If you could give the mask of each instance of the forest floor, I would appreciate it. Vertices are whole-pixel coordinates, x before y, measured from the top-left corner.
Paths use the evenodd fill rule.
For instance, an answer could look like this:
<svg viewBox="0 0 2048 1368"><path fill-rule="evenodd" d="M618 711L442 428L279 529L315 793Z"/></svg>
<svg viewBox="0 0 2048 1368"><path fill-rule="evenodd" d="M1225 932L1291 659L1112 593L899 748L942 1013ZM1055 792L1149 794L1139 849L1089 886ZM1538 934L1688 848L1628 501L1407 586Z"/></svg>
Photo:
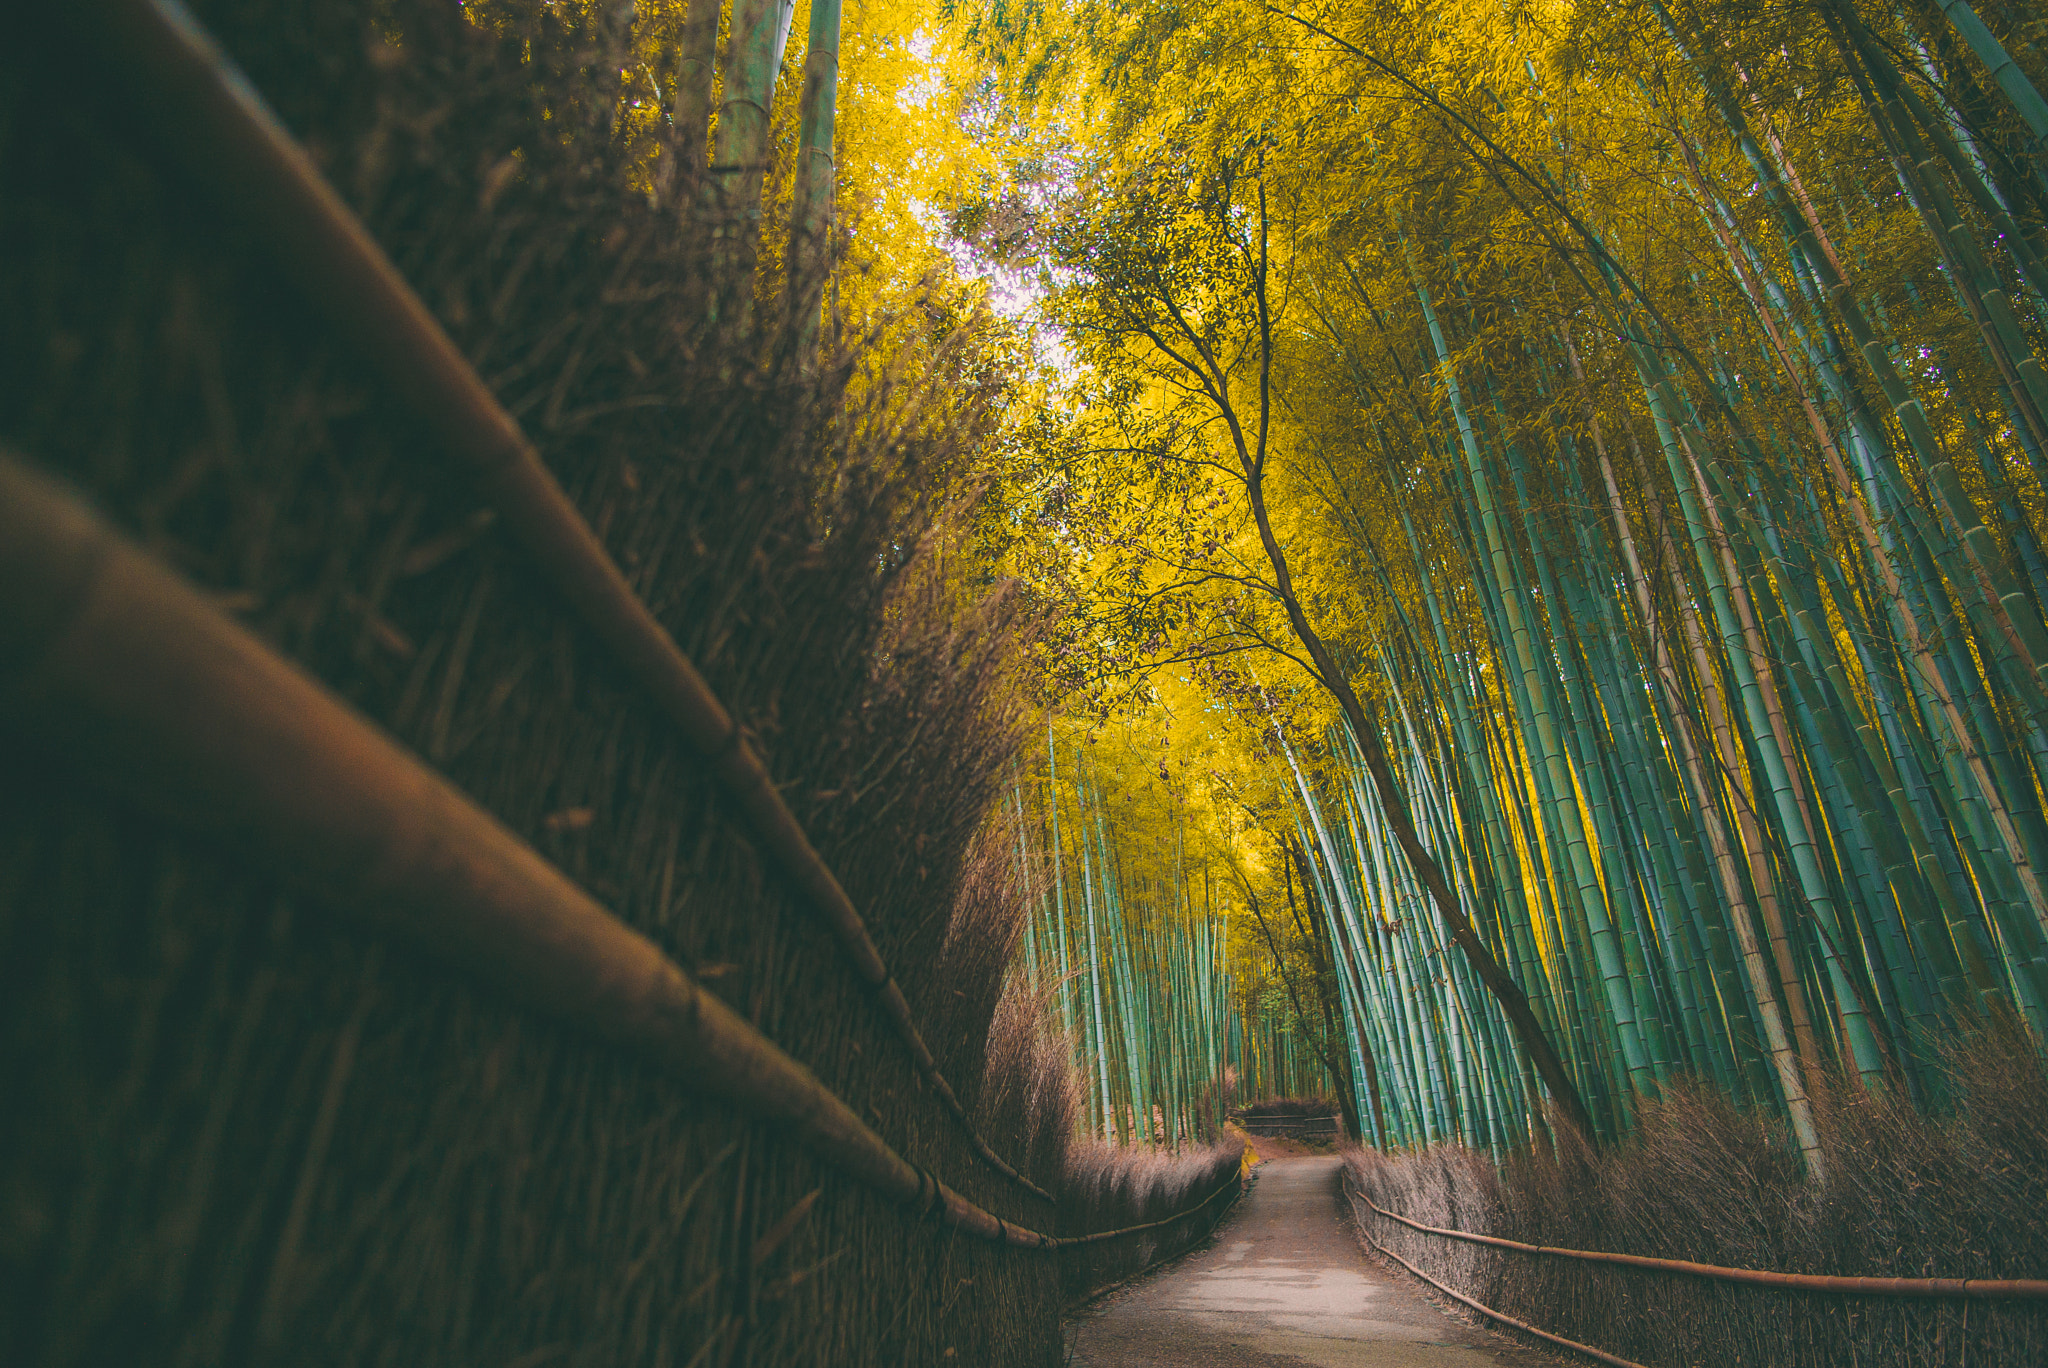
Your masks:
<svg viewBox="0 0 2048 1368"><path fill-rule="evenodd" d="M1387 1271L1365 1253L1340 1209L1337 1156L1278 1157L1265 1152L1254 1187L1205 1247L1079 1312L1067 1326L1070 1368L1554 1368L1559 1361L1467 1325L1439 1310L1407 1275Z"/></svg>

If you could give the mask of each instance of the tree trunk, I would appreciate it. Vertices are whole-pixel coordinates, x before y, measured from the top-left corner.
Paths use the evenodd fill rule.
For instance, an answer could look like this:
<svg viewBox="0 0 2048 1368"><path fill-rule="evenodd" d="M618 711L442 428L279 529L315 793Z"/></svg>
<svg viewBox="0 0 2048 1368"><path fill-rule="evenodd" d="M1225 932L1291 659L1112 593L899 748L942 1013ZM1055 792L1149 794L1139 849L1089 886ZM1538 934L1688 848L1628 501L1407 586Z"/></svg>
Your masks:
<svg viewBox="0 0 2048 1368"><path fill-rule="evenodd" d="M1255 523L1275 577L1275 588L1295 634L1325 686L1336 699L1360 747L1377 796L1395 839L1427 893L1446 931L1498 1003L1564 1119L1592 1144L1595 1136L1585 1105L1562 1061L1536 1019L1526 994L1485 945L1456 901L1438 864L1423 844L1409 814L1405 795L1393 776L1378 730L1369 723L1356 693L1309 622L1293 588L1286 558L1273 532L1263 496L1262 473L1248 467L1247 487Z"/></svg>

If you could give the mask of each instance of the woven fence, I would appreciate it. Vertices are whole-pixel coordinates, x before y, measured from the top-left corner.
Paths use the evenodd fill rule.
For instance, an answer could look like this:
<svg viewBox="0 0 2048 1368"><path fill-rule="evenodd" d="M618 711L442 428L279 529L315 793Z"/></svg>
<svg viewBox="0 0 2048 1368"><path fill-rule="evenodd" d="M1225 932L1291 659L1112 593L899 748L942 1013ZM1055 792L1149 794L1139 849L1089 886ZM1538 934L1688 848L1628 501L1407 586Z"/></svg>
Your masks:
<svg viewBox="0 0 2048 1368"><path fill-rule="evenodd" d="M0 740L0 1047L13 1095L0 1126L0 1359L10 1363L1050 1363L1058 1353L1059 1264L915 1219L774 1132L356 928L233 840L196 838L79 778L61 749L15 734ZM201 4L197 8L522 425L637 591L749 732L787 803L857 906L962 1104L1034 1182L1067 1191L1065 1066L1046 1050L988 1048L1019 912L999 844L980 844L1012 736L1001 602L964 607L913 548L943 544L936 474L969 462L981 439L973 373L933 370L914 383L957 404L904 439L888 420L914 397L868 385L848 400L857 350L823 367L719 354L685 308L702 254L636 180L647 149L619 123L622 20L541 4ZM432 765L818 1076L899 1151L1005 1221L1045 1225L1046 1206L983 1165L827 933L756 854L703 765L375 376L267 269L264 245L164 168L142 111L97 79L91 47L36 33L0 54L0 441L83 490L120 529ZM1182 1181L1098 1192L1059 1211L1062 1233L1165 1218L1185 1203L1205 1158Z"/></svg>

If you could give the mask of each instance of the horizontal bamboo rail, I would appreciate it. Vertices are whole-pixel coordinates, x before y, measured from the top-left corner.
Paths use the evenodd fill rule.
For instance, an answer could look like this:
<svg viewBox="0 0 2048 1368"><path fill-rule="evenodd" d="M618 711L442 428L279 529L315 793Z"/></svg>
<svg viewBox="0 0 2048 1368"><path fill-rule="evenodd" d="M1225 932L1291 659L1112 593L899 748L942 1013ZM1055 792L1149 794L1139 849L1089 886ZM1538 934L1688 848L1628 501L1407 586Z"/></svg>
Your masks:
<svg viewBox="0 0 2048 1368"><path fill-rule="evenodd" d="M1179 1257L1183 1251L1168 1251L1147 1263L1137 1271L1103 1284L1065 1302L1064 1310L1067 1315L1086 1307L1145 1276L1165 1262ZM1140 1226L1128 1227L1087 1237L1069 1237L1081 1242L1097 1242L1111 1237L1132 1234L1170 1224L1196 1214L1226 1192L1243 1192L1242 1173L1220 1185L1210 1196L1178 1216ZM1229 1212L1227 1207L1208 1228L1211 1234Z"/></svg>
<svg viewBox="0 0 2048 1368"><path fill-rule="evenodd" d="M1242 1193L1242 1174L1233 1174L1200 1202L1172 1216L1146 1223L1082 1235L1055 1237L1054 1243L1061 1248L1073 1247L1097 1243L1171 1225L1195 1215L1225 1194Z"/></svg>
<svg viewBox="0 0 2048 1368"><path fill-rule="evenodd" d="M785 1129L822 1159L894 1203L980 1238L1010 1246L1049 1249L1089 1244L1183 1220L1237 1183L1165 1221L1061 1238L1012 1224L974 1204L892 1149L830 1089L488 813L164 566L102 523L79 498L0 452L0 727L173 823L260 858L333 906L569 1026L631 1051L672 1077Z"/></svg>
<svg viewBox="0 0 2048 1368"><path fill-rule="evenodd" d="M1359 1199L1377 1214L1423 1233L1507 1249L1535 1256L1566 1258L1784 1290L1863 1296L1982 1300L2048 1300L2048 1279L2012 1279L1901 1278L1795 1274L1729 1267L1655 1257L1532 1245L1503 1238L1426 1225L1384 1209L1361 1195Z"/></svg>
<svg viewBox="0 0 2048 1368"><path fill-rule="evenodd" d="M1374 1250L1391 1258L1415 1276L1455 1300L1497 1322L1616 1368L1647 1368L1641 1364L1544 1330L1489 1307L1424 1273L1397 1253L1379 1244L1360 1222L1357 1227L1361 1236ZM1355 1204L1360 1199L1352 1187L1348 1175L1343 1179L1345 1195Z"/></svg>
<svg viewBox="0 0 2048 1368"><path fill-rule="evenodd" d="M767 864L779 869L830 928L855 973L867 984L923 1077L990 1166L1042 1200L1052 1198L997 1154L975 1127L921 1035L903 995L845 890L811 844L736 720L638 596L519 428L370 235L228 57L177 0L83 0L54 10L150 113L144 124L189 175L208 189L222 217L241 220L275 257L287 276L474 477L482 493L564 598L673 721L742 813Z"/></svg>

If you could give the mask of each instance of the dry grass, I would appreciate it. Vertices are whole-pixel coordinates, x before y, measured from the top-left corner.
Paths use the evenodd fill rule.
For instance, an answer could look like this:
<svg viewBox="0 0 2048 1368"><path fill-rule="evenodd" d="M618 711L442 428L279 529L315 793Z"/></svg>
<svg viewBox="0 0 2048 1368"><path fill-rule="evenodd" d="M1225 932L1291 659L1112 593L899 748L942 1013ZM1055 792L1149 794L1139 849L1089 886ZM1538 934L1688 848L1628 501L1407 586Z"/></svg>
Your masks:
<svg viewBox="0 0 2048 1368"><path fill-rule="evenodd" d="M1091 1142L1074 1144L1058 1192L1061 1214L1060 1233L1070 1234L1160 1221L1238 1181L1244 1143L1227 1137L1207 1147L1174 1153ZM1138 1234L1061 1253L1062 1286L1068 1298L1079 1298L1136 1275L1155 1262L1178 1255L1207 1237L1234 1200L1222 1195L1180 1221Z"/></svg>
<svg viewBox="0 0 2048 1368"><path fill-rule="evenodd" d="M1521 1157L1498 1174L1484 1157L1448 1146L1396 1157L1357 1151L1348 1160L1350 1179L1378 1205L1424 1223L1562 1247L1614 1251L1800 1273L1991 1278L2048 1276L2048 1083L2026 1043L1996 1034L1962 1042L1948 1056L1954 1113L1938 1120L1919 1115L1901 1098L1828 1093L1821 1111L1827 1181L1807 1182L1781 1130L1697 1088L1680 1087L1644 1110L1636 1137L1609 1152ZM1781 1293L1500 1251L1414 1232L1366 1213L1373 1237L1441 1280L1488 1305L1552 1331L1658 1368L1746 1364L1784 1368L2032 1365L2048 1360L2048 1308L2023 1304L1941 1303Z"/></svg>
<svg viewBox="0 0 2048 1368"><path fill-rule="evenodd" d="M989 1132L1011 1137L1016 1162L1033 1172L1064 1173L1067 1169L1084 1085L1076 1067L1072 1049L1047 1020L1047 999L1026 989L1020 974L1010 979L989 1030L988 1077L977 1119ZM991 862L1003 859L991 840Z"/></svg>
<svg viewBox="0 0 2048 1368"><path fill-rule="evenodd" d="M1227 1135L1209 1145L1173 1153L1149 1148L1127 1148L1074 1137L1085 1081L1076 1068L1074 1044L1061 1036L1052 1020L1053 1002L1049 992L1031 989L1017 974L999 1005L989 1036L989 1078L981 1115L993 1131L1020 1137L1019 1156L1027 1155L1035 1170L1061 1174L1053 1189L1059 1208L1056 1234L1070 1235L1147 1224L1207 1198L1238 1175L1244 1150L1243 1141ZM1119 1239L1061 1252L1061 1290L1070 1301L1137 1275L1153 1263L1176 1256L1202 1241L1230 1205L1229 1197L1222 1197L1182 1221Z"/></svg>

